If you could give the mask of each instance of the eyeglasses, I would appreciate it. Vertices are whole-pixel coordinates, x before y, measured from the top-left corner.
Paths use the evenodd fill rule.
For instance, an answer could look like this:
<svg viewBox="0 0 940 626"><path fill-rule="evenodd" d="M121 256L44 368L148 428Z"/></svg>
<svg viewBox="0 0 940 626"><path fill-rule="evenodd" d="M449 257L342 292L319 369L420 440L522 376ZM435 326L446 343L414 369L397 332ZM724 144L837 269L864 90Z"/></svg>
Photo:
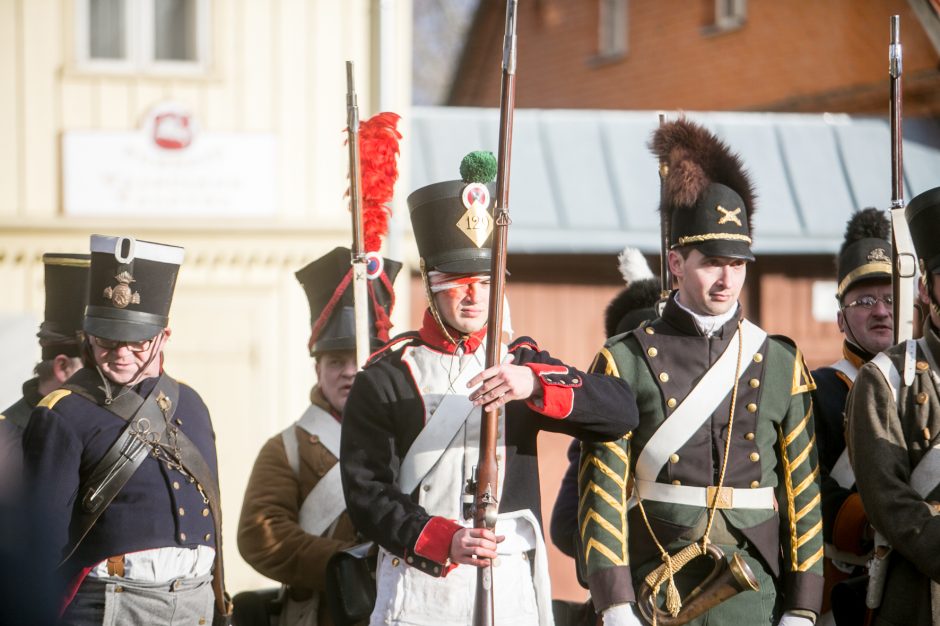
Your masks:
<svg viewBox="0 0 940 626"><path fill-rule="evenodd" d="M143 352L149 349L154 339L150 339L139 341L120 341L91 336L93 342L100 348L104 350L117 350L121 345L125 346L132 352L138 353Z"/></svg>
<svg viewBox="0 0 940 626"><path fill-rule="evenodd" d="M887 308L891 308L893 305L893 295L888 295L881 297L866 295L858 298L854 301L846 304L842 307L846 309L856 307L860 307L867 310L873 308L879 300L884 303Z"/></svg>

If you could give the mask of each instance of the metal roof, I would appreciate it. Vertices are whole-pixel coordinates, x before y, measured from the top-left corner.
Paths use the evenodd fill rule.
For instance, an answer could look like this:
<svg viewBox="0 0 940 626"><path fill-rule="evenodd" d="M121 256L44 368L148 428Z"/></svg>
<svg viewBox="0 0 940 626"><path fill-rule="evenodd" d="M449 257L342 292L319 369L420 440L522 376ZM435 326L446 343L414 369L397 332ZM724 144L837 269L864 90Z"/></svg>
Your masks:
<svg viewBox="0 0 940 626"><path fill-rule="evenodd" d="M509 243L511 252L563 254L612 253L629 244L649 253L658 252L659 226L657 211L659 184L656 161L646 145L659 120L656 112L520 109L515 112L511 170ZM740 154L754 181L758 195L754 224L754 252L778 254L834 253L839 248L847 219L854 210L868 206L888 208L890 201L890 130L886 119L835 114L734 113L685 113L689 118L705 124ZM468 151L480 149L496 151L498 136L498 109L444 107L415 107L412 112L411 188L458 177L459 162ZM940 184L940 119L909 119L904 122L904 156L905 198Z"/></svg>

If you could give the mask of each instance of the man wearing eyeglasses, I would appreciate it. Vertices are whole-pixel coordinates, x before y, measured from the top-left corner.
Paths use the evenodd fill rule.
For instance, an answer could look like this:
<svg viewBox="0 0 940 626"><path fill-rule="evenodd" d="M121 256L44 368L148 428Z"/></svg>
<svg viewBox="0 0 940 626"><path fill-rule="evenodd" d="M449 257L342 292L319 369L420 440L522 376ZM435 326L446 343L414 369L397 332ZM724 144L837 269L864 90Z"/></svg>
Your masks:
<svg viewBox="0 0 940 626"><path fill-rule="evenodd" d="M870 533L865 534L866 518L855 484L855 477L846 451L844 413L846 398L862 365L894 343L892 303L890 223L884 212L874 208L867 208L855 213L847 224L844 240L837 259L838 286L836 295L839 305L837 321L844 338L842 350L843 358L812 373L817 386L813 396L817 443L819 451L824 535L826 555L825 572L824 612L832 609L832 616L823 615L823 620L835 619L839 624L861 624L864 618L864 574L872 545Z"/></svg>
<svg viewBox="0 0 940 626"><path fill-rule="evenodd" d="M218 475L214 434L208 411L197 392L164 373L164 348L170 336L168 317L183 248L124 237L91 236L91 263L84 323L83 367L63 387L47 395L34 410L24 437L25 479L38 515L49 524L36 556L55 568L64 585L62 624L142 623L153 624L212 623L214 604L218 614L229 612L224 597L219 536Z"/></svg>
<svg viewBox="0 0 940 626"><path fill-rule="evenodd" d="M903 624L913 626L940 626L940 514L940 395L938 391L940 351L940 307L940 187L921 193L910 201L905 212L922 278L919 295L921 303L930 307L922 338L905 341L877 355L861 369L846 403L847 444L860 496L875 532L875 552L871 563L867 602L874 610L873 625Z"/></svg>

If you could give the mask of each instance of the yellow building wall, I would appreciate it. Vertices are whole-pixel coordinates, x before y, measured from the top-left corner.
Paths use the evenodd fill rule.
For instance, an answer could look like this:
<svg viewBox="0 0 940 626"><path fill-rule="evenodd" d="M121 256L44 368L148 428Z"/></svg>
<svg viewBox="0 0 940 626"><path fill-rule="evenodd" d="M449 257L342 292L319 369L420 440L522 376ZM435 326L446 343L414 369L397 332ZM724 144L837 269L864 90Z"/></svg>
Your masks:
<svg viewBox="0 0 940 626"><path fill-rule="evenodd" d="M377 28L378 0L210 0L211 59L208 74L199 77L122 75L80 72L74 49L75 0L0 0L0 286L0 315L30 313L41 319L43 304L41 253L86 251L91 233L122 234L186 247L171 315L172 338L167 349L167 371L196 388L209 406L217 433L224 515L226 572L231 593L271 584L244 563L237 551L235 533L244 490L255 457L263 442L295 420L305 408L315 376L306 348L310 312L293 272L337 245L349 245L349 218L344 197L348 164L344 145L346 76L344 60L355 60L361 118L378 111ZM269 132L277 135L279 180L275 216L267 218L236 219L75 218L62 213L61 134L71 130L136 130L152 106L169 100L188 107L203 131ZM411 1L389 1L395 38L393 83L387 108L402 113L403 155L408 155L407 111L410 101ZM394 209L403 217L408 175L403 163ZM407 325L409 297L400 297L394 320L399 331ZM397 240L391 243L393 255L413 260L413 243ZM40 353L20 356L32 366ZM409 281L400 279L397 289L407 291Z"/></svg>

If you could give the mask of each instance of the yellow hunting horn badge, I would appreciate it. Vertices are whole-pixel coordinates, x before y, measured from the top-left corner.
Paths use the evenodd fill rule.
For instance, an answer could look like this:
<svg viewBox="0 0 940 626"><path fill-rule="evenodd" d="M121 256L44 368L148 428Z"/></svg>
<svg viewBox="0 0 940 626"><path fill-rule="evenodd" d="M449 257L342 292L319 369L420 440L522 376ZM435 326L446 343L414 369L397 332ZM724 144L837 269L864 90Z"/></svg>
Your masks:
<svg viewBox="0 0 940 626"><path fill-rule="evenodd" d="M493 221L487 209L490 203L490 195L488 187L481 183L470 183L464 188L461 196L463 204L467 209L456 225L477 247L482 247L493 230Z"/></svg>
<svg viewBox="0 0 940 626"><path fill-rule="evenodd" d="M136 281L129 272L125 270L114 277L119 283L113 287L106 287L103 292L103 296L111 301L112 305L121 309L125 308L130 304L140 304L140 297L139 292L133 292L129 284Z"/></svg>

